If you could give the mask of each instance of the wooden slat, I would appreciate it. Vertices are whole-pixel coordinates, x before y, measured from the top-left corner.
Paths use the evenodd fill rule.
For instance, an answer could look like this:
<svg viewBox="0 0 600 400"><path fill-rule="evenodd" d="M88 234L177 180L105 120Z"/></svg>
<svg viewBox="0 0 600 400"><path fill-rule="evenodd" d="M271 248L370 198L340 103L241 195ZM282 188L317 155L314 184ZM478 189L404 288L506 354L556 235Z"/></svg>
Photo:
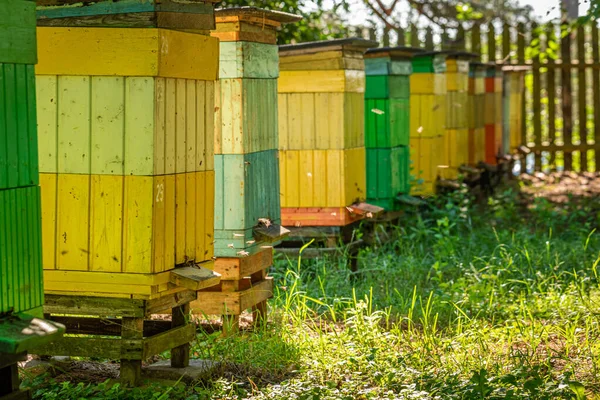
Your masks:
<svg viewBox="0 0 600 400"><path fill-rule="evenodd" d="M389 47L390 45L390 30L388 26L384 27L383 34L382 42L384 47Z"/></svg>
<svg viewBox="0 0 600 400"><path fill-rule="evenodd" d="M476 23L472 28L471 33L471 47L470 51L480 56L481 54L481 28L480 24Z"/></svg>
<svg viewBox="0 0 600 400"><path fill-rule="evenodd" d="M571 71L570 69L561 69L562 101L563 127L563 142L567 145L572 144L572 132L573 128L572 107L572 94ZM561 58L563 62L570 63L571 61L571 35L567 35L562 38L561 45ZM572 153L564 151L564 168L568 171L572 170ZM569 26L565 23L562 28L563 29L569 30Z"/></svg>
<svg viewBox="0 0 600 400"><path fill-rule="evenodd" d="M525 33L526 35L525 26L522 22L517 25L517 59L519 64L525 64ZM523 116L521 119L521 132L523 132L522 138L524 142L519 145L525 145L526 139L526 118L524 117L526 114L526 96L525 91L521 95L521 115Z"/></svg>
<svg viewBox="0 0 600 400"><path fill-rule="evenodd" d="M428 50L434 50L433 32L431 28L432 27L427 27L426 31L425 42L425 48Z"/></svg>
<svg viewBox="0 0 600 400"><path fill-rule="evenodd" d="M465 29L463 25L464 24L460 24L457 29L455 45L455 50L464 50L466 47L466 38Z"/></svg>
<svg viewBox="0 0 600 400"><path fill-rule="evenodd" d="M492 21L488 25L487 40L488 38L488 62L491 62L496 60L496 40L495 27Z"/></svg>
<svg viewBox="0 0 600 400"><path fill-rule="evenodd" d="M511 63L511 56L510 52L511 44L511 27L506 21L503 25L502 38L502 59L503 63Z"/></svg>
<svg viewBox="0 0 600 400"><path fill-rule="evenodd" d="M533 113L534 141L536 146L541 146L542 141L541 120L541 86L540 63L539 55L533 56L533 70L532 68L533 76L533 105L532 103ZM537 39L541 40L538 29L537 23L532 23L531 27L532 37L532 41ZM541 154L536 153L534 167L536 171L541 170Z"/></svg>
<svg viewBox="0 0 600 400"><path fill-rule="evenodd" d="M595 22L592 26L592 38L593 60L594 63L600 63L600 44L598 28ZM600 104L600 70L592 70L593 84L593 100L595 105ZM596 106L594 108L594 142L600 145L600 107ZM595 169L597 172L600 168L600 151L595 151Z"/></svg>
<svg viewBox="0 0 600 400"><path fill-rule="evenodd" d="M404 30L402 28L398 28L396 31L397 35L397 46L401 46L402 47L406 45L406 39Z"/></svg>
<svg viewBox="0 0 600 400"><path fill-rule="evenodd" d="M556 76L554 62L555 62L554 58L548 58L547 83L548 109L548 119L547 123L548 127L548 140L551 145L555 144L556 134ZM549 23L546 28L546 35L549 41L552 40L556 40L555 27L553 24ZM554 169L556 160L555 161L556 152L551 151L549 160L550 168Z"/></svg>
<svg viewBox="0 0 600 400"><path fill-rule="evenodd" d="M410 39L411 47L419 48L421 45L418 35L418 30L417 28L413 23L410 28Z"/></svg>
<svg viewBox="0 0 600 400"><path fill-rule="evenodd" d="M580 25L577 30L577 55L580 67L577 72L578 84L578 110L580 143L587 144L587 137L588 133L586 124L587 122L586 95L587 88L586 83L585 54L585 25ZM581 150L580 155L580 159L581 171L588 171L587 154L586 150Z"/></svg>

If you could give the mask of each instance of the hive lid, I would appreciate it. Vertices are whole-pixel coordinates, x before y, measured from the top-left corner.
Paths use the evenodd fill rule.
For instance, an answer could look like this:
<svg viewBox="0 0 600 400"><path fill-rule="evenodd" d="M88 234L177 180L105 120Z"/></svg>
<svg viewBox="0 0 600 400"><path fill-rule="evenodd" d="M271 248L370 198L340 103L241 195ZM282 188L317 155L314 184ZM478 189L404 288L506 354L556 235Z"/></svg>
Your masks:
<svg viewBox="0 0 600 400"><path fill-rule="evenodd" d="M453 59L466 60L474 62L479 59L479 55L475 53L464 51L450 51L446 54L448 59Z"/></svg>
<svg viewBox="0 0 600 400"><path fill-rule="evenodd" d="M389 57L394 60L399 59L409 59L418 54L423 53L426 51L423 49L412 47L398 46L396 47L391 47L373 48L368 50L365 54L365 58L370 58Z"/></svg>
<svg viewBox="0 0 600 400"><path fill-rule="evenodd" d="M500 64L501 67L503 72L509 72L507 73L514 72L526 72L531 70L531 66L523 65L502 65Z"/></svg>
<svg viewBox="0 0 600 400"><path fill-rule="evenodd" d="M378 42L355 37L350 38L346 38L320 41L308 42L303 43L279 46L279 51L280 55L311 54L327 51L338 50L352 50L366 52L369 48L378 47Z"/></svg>
<svg viewBox="0 0 600 400"><path fill-rule="evenodd" d="M215 10L215 16L218 23L220 18L221 19L228 17L252 17L277 22L281 24L296 22L300 21L302 18L301 16L281 11L269 10L248 6L243 7L220 8Z"/></svg>

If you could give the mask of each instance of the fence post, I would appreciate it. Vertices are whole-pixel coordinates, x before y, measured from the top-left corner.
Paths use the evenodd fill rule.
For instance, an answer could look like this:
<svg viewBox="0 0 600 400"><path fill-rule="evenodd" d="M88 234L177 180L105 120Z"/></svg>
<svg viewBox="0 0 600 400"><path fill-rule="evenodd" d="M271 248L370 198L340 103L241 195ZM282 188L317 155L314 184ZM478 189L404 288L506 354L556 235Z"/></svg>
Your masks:
<svg viewBox="0 0 600 400"><path fill-rule="evenodd" d="M383 36L382 41L383 47L389 47L390 45L390 28L387 26L385 26L383 32Z"/></svg>
<svg viewBox="0 0 600 400"><path fill-rule="evenodd" d="M420 41L418 35L418 30L416 26L417 25L411 24L410 33L411 38L410 36L411 47L419 48L420 47Z"/></svg>
<svg viewBox="0 0 600 400"><path fill-rule="evenodd" d="M547 84L548 106L548 132L549 142L551 146L554 146L556 137L556 65L553 57L548 57L547 64ZM546 29L546 36L547 44L552 41L556 40L555 27L553 23L548 23ZM555 169L556 157L556 150L552 149L550 152L549 162L551 169Z"/></svg>
<svg viewBox="0 0 600 400"><path fill-rule="evenodd" d="M572 145L572 132L573 128L572 109L572 85L571 80L572 76L570 67L571 61L571 37L569 33L561 39L561 58L563 66L561 69L561 82L562 88L561 92L562 102L563 126L563 132L564 144L568 146ZM572 154L570 150L564 152L564 169L568 171L572 170ZM569 30L569 26L567 22L563 22L561 29Z"/></svg>
<svg viewBox="0 0 600 400"><path fill-rule="evenodd" d="M600 169L600 150L599 152L600 139L600 70L593 68L592 70L593 84L594 114L594 144L595 170L597 173ZM598 27L594 21L592 24L592 39L593 59L593 63L596 64L600 63L600 45Z"/></svg>
<svg viewBox="0 0 600 400"><path fill-rule="evenodd" d="M584 145L580 151L580 161L581 171L584 172L588 170L587 159L587 133L588 133L586 124L587 122L586 95L586 62L584 41L585 41L585 25L580 25L577 30L577 48L578 68L577 72L578 92L579 135L581 145Z"/></svg>
<svg viewBox="0 0 600 400"><path fill-rule="evenodd" d="M472 28L471 39L471 47L470 52L477 54L481 59L481 28L480 24L476 23Z"/></svg>
<svg viewBox="0 0 600 400"><path fill-rule="evenodd" d="M487 39L488 41L488 62L495 62L497 56L496 55L496 41L495 28L493 24L493 22L489 22L488 25Z"/></svg>
<svg viewBox="0 0 600 400"><path fill-rule="evenodd" d="M406 46L405 34L404 30L400 27L396 30L397 36L397 46Z"/></svg>
<svg viewBox="0 0 600 400"><path fill-rule="evenodd" d="M511 64L511 26L506 22L503 23L502 40L502 62L507 64Z"/></svg>
<svg viewBox="0 0 600 400"><path fill-rule="evenodd" d="M534 138L535 148L536 146L534 168L536 171L540 171L542 166L541 149L542 142L541 123L541 84L540 67L541 69L539 52L536 52L532 60L533 86L533 118ZM531 24L532 39L531 42L535 44L536 40L540 52L542 47L540 31L538 26L535 22Z"/></svg>

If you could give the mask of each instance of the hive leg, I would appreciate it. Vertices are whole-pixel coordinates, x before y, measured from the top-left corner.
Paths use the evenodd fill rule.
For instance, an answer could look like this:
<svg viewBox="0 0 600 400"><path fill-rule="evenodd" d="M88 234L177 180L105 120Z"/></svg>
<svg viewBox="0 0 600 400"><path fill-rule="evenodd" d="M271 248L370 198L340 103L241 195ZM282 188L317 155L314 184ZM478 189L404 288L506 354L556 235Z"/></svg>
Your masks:
<svg viewBox="0 0 600 400"><path fill-rule="evenodd" d="M190 344L186 343L178 347L171 349L171 367L176 368L183 368L189 366L189 358ZM183 326L187 324L190 311L190 304L188 303L181 306L172 308L172 328Z"/></svg>
<svg viewBox="0 0 600 400"><path fill-rule="evenodd" d="M268 318L267 309L267 302L266 300L259 303L252 307L253 323L256 327L266 323ZM266 269L264 269L255 273L251 275L251 279L252 283L263 281L266 277L267 273Z"/></svg>
<svg viewBox="0 0 600 400"><path fill-rule="evenodd" d="M141 374L142 360L131 360L121 359L120 366L120 378L123 383L132 386L138 385L141 379ZM122 340L143 340L143 326L144 318L139 318L123 317L122 319L121 336Z"/></svg>

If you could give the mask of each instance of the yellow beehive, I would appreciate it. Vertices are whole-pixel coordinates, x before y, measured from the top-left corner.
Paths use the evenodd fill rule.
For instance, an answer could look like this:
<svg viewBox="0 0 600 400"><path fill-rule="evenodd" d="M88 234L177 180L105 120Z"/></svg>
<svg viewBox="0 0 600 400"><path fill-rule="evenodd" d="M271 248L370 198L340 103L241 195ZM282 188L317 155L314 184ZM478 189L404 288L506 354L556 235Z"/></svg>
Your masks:
<svg viewBox="0 0 600 400"><path fill-rule="evenodd" d="M214 123L214 82L217 77L218 40L205 35L153 28L45 28L38 28L39 63L36 69L37 76L44 257L46 293L148 298L158 297L173 289L169 283L169 271L179 265L191 262L211 267L213 251L214 178L213 149Z"/></svg>
<svg viewBox="0 0 600 400"><path fill-rule="evenodd" d="M470 98L469 110L470 114L469 119L469 164L472 165L485 160L485 99L486 101L485 84L486 66L481 63L471 63L470 67L469 84L469 100Z"/></svg>
<svg viewBox="0 0 600 400"><path fill-rule="evenodd" d="M525 76L531 68L524 66L508 66L503 68L505 84L505 103L504 101L505 110L503 110L504 117L503 142L503 149L505 153L512 153L520 146L524 144L523 120L523 96L525 81Z"/></svg>
<svg viewBox="0 0 600 400"><path fill-rule="evenodd" d="M370 47L375 47L377 43L360 39L341 39L280 47L280 75L278 83L279 135L282 225L344 225L351 222L346 207L366 199L366 163L364 145L364 104L365 78L363 54Z"/></svg>

